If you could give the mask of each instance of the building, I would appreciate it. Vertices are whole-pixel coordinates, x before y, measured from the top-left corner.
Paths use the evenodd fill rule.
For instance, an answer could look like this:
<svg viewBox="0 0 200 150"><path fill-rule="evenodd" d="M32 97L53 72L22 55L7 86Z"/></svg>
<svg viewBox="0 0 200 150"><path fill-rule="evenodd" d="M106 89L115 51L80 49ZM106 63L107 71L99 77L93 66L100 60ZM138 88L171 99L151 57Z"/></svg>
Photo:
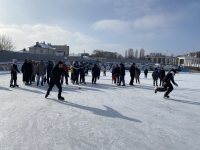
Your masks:
<svg viewBox="0 0 200 150"><path fill-rule="evenodd" d="M36 45L29 47L29 53L32 54L37 54L52 55L56 55L56 49L46 44L45 43L45 42L42 43L36 42Z"/></svg>
<svg viewBox="0 0 200 150"><path fill-rule="evenodd" d="M98 61L102 63L106 63L106 58L104 57L84 57L84 60L91 60Z"/></svg>
<svg viewBox="0 0 200 150"><path fill-rule="evenodd" d="M191 56L181 56L176 58L178 58L178 63L179 67L180 65L186 67L196 67L200 68L200 58L195 57Z"/></svg>
<svg viewBox="0 0 200 150"><path fill-rule="evenodd" d="M150 57L145 57L146 60L150 60L151 63L159 64L163 64L167 65L168 64L173 65L177 65L178 59L177 61L177 57L167 56L148 56Z"/></svg>
<svg viewBox="0 0 200 150"><path fill-rule="evenodd" d="M56 52L56 56L57 55L63 54L63 56L69 56L69 46L65 45L54 45L48 44L50 47L55 48Z"/></svg>

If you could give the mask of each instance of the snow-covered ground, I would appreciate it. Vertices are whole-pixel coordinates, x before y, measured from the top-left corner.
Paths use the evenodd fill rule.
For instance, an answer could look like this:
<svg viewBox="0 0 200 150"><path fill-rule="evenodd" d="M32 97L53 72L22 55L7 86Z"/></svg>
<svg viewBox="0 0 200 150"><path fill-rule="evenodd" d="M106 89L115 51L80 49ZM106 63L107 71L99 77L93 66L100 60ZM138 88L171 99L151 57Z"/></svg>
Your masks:
<svg viewBox="0 0 200 150"><path fill-rule="evenodd" d="M151 78L151 74L149 74L148 79L144 79L143 74L141 74L141 85L129 86L128 83L130 79L128 71L126 77L126 82L127 86L123 87L118 87L111 83L111 75L108 71L106 77L101 75L96 85L91 85L91 74L86 77L87 85L75 85L63 86L63 95L66 101L57 101L57 88L55 86L48 99L44 98L47 88L47 84L43 87L38 87L34 84L29 87L23 85L21 79L23 74L18 74L18 83L21 88L9 88L10 74L7 72L0 72L0 149L3 150L90 150L200 150L200 99L199 95L200 91L199 85L200 81L200 74L193 74L189 73L176 75L175 80L179 85L179 87L175 87L173 92L170 94L171 98L167 100L162 98L164 93L154 93L153 82Z"/></svg>

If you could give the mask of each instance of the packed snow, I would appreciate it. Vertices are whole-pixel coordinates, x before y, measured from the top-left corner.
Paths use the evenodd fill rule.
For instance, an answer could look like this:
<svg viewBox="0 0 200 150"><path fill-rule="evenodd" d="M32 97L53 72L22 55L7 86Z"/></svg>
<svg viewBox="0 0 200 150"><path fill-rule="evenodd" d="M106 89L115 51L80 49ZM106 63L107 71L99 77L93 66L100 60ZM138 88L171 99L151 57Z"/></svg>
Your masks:
<svg viewBox="0 0 200 150"><path fill-rule="evenodd" d="M32 86L25 86L22 82L22 73L18 74L18 83L21 88L9 88L10 75L9 72L0 72L0 149L3 150L95 150L200 150L200 100L199 95L200 91L199 84L200 74L182 73L176 75L174 80L178 83L179 87L174 87L174 91L170 95L170 99L163 99L163 93L154 93L153 81L150 72L146 80L141 73L141 84L135 84L135 86L129 86L130 77L128 72L126 72L126 87L112 85L111 77L111 73L107 71L107 76L101 76L96 85L91 84L91 72L86 78L87 85L72 85L69 81L69 85L64 85L62 94L65 98L65 101L57 101L57 95L58 90L56 85L47 99L45 99L45 94L48 88L47 84L43 87L37 87L35 82Z"/></svg>

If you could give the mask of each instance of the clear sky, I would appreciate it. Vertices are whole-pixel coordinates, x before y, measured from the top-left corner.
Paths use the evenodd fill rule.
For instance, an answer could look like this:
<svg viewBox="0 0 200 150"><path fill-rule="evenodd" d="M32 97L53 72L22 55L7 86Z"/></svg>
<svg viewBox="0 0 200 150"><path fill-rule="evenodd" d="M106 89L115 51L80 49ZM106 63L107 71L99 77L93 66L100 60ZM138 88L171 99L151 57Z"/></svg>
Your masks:
<svg viewBox="0 0 200 150"><path fill-rule="evenodd" d="M5 34L12 37L19 49L26 48L33 45L37 42L43 42L50 43L54 45L62 44L66 44L70 46L70 53L81 53L85 51L91 54L94 49L99 49L107 51L116 51L124 55L126 49L130 48L137 49L144 48L147 54L151 52L161 52L165 55L168 50L168 55L175 54L175 55L184 54L187 52L193 52L193 44L194 46L194 51L200 51L200 0L0 0L0 34Z"/></svg>

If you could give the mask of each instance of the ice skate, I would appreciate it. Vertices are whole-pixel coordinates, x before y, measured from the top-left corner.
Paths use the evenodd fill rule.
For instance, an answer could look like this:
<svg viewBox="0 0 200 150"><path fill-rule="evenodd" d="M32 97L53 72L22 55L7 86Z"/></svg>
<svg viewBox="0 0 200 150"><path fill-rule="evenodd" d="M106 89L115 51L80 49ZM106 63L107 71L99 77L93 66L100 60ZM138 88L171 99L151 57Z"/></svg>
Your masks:
<svg viewBox="0 0 200 150"><path fill-rule="evenodd" d="M163 98L167 99L171 97L167 95L166 97L165 94Z"/></svg>
<svg viewBox="0 0 200 150"><path fill-rule="evenodd" d="M49 94L47 93L46 92L45 98L47 98Z"/></svg>
<svg viewBox="0 0 200 150"><path fill-rule="evenodd" d="M10 86L12 89L14 87L11 83Z"/></svg>
<svg viewBox="0 0 200 150"><path fill-rule="evenodd" d="M157 87L155 87L154 92L157 93Z"/></svg>
<svg viewBox="0 0 200 150"><path fill-rule="evenodd" d="M64 97L58 95L58 100L62 100L61 101L65 100Z"/></svg>

